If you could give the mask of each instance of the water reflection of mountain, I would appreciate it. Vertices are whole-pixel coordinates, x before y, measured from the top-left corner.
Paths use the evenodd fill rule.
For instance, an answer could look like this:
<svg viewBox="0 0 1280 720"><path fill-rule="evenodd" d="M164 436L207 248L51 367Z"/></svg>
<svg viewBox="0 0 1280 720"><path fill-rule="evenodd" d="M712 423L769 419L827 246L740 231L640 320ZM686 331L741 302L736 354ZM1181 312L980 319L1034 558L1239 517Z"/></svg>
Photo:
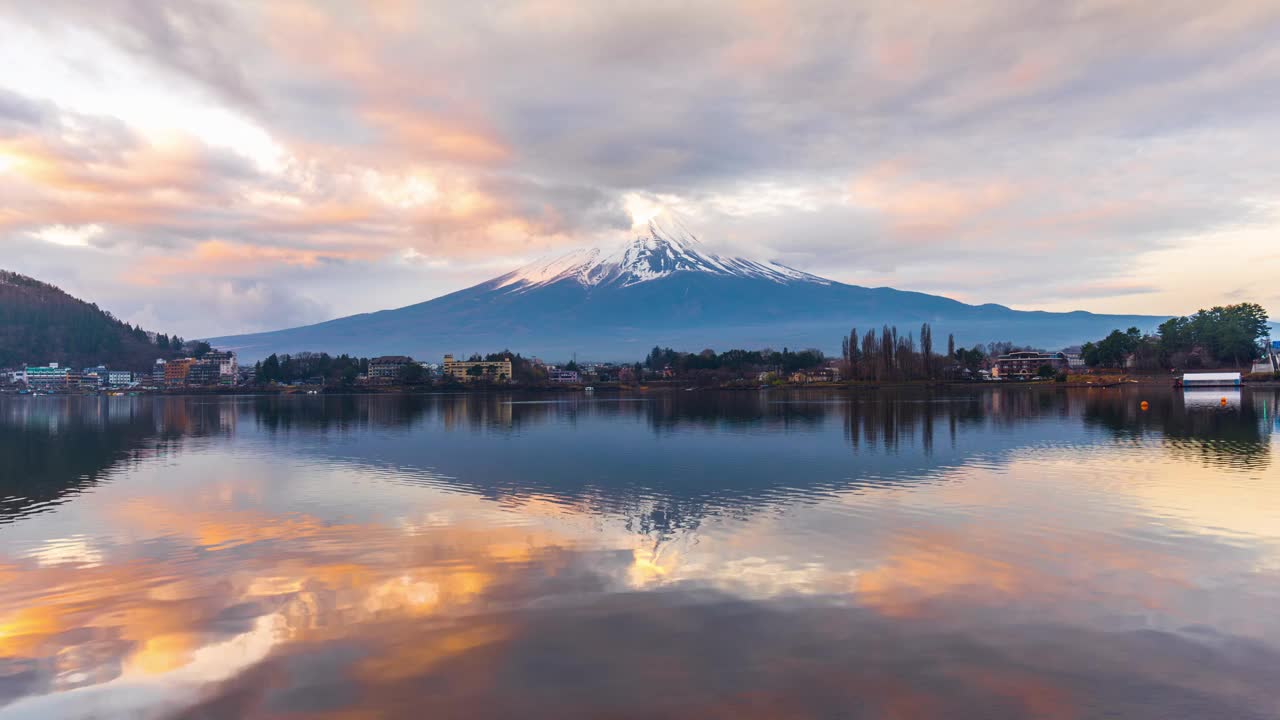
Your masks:
<svg viewBox="0 0 1280 720"><path fill-rule="evenodd" d="M851 393L807 392L667 393L627 397L569 395L407 395L184 398L12 398L0 401L0 522L43 509L103 480L116 466L179 450L194 440L233 436L280 454L370 468L397 482L433 484L503 502L534 498L627 518L638 532L664 534L697 526L710 515L740 515L818 500L831 493L942 481L955 468L973 464L999 464L1025 448L1086 446L1118 441L1155 440L1175 456L1226 466L1254 468L1268 464L1278 392L1249 393L1228 409L1187 407L1181 395L1164 390L1061 390L1043 389L954 392Z"/></svg>
<svg viewBox="0 0 1280 720"><path fill-rule="evenodd" d="M302 404L277 398L253 404L259 426L275 437L292 422L322 431L289 434L288 450L377 469L402 482L420 482L470 492L502 503L536 498L626 518L638 532L664 534L698 526L706 516L748 514L789 504L817 502L830 493L940 481L952 469L973 463L1001 463L1021 448L1096 444L1113 436L1079 420L1102 407L1130 402L1120 394L990 390L961 393L677 393L621 398L475 396L312 398ZM334 442L334 430L352 434L351 442ZM360 429L403 429L407 432L364 432ZM297 421L280 421L280 415L298 415Z"/></svg>
<svg viewBox="0 0 1280 720"><path fill-rule="evenodd" d="M50 508L99 483L115 469L151 457L176 451L182 437L233 432L235 425L235 407L188 398L94 397L44 397L0 399L0 524Z"/></svg>

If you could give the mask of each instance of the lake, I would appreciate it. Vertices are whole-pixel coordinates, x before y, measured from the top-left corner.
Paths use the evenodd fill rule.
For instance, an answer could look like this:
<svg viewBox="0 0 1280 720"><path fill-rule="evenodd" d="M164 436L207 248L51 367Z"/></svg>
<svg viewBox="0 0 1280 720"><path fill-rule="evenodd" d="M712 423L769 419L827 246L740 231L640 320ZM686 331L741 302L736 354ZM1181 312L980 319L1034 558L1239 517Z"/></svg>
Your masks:
<svg viewBox="0 0 1280 720"><path fill-rule="evenodd" d="M0 414L0 718L982 718L1280 718L1280 390L1176 392L1149 388L1071 390L1040 387L869 393L787 391L569 395L2 398Z"/></svg>

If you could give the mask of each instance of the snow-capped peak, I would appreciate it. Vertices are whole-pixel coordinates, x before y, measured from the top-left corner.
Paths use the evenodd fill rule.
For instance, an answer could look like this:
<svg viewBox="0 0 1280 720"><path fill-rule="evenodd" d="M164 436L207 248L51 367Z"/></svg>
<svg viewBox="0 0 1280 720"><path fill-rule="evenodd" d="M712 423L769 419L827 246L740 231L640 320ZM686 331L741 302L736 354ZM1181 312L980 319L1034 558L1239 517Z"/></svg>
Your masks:
<svg viewBox="0 0 1280 720"><path fill-rule="evenodd" d="M578 250L559 256L541 259L497 279L496 288L511 287L514 292L570 280L587 287L613 285L625 287L658 279L679 272L697 272L715 275L762 279L777 283L804 282L830 285L825 279L774 262L758 262L741 258L728 258L705 251L700 242L674 215L664 212L647 221L644 232L613 252L605 254L598 249Z"/></svg>

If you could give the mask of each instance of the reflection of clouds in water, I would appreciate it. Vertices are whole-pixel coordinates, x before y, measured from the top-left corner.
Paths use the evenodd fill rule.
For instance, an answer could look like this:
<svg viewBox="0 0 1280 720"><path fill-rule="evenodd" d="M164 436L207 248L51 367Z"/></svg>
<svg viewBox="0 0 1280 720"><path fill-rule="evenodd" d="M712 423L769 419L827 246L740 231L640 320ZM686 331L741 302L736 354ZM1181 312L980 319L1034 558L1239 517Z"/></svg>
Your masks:
<svg viewBox="0 0 1280 720"><path fill-rule="evenodd" d="M446 625L391 620L371 625L357 638L285 647L273 658L221 688L213 703L236 718L270 716L271 705L240 688L258 686L267 678L289 679L273 692L273 704L312 698L306 706L320 717L359 710L371 716L410 717L421 713L426 696L434 716L486 718L689 717L939 718L987 720L1090 717L1102 708L1125 718L1218 717L1262 720L1277 708L1271 689L1280 658L1274 651L1207 633L1179 634L1132 631L1106 633L1041 623L1020 626L973 624L962 632L921 619L906 622L822 601L744 601L708 592L672 591L599 596L587 602L461 617ZM355 658L351 668L309 660L322 653ZM323 691L356 684L350 693Z"/></svg>
<svg viewBox="0 0 1280 720"><path fill-rule="evenodd" d="M1277 626L1268 601L1280 595L1273 564L1279 501L1265 481L1265 454L1231 465L1185 460L1164 438L1194 446L1202 430L1262 446L1236 416L1222 425L1188 425L1164 406L1135 419L1121 395L1040 407L1043 396L947 402L949 410L931 414L923 402L817 408L765 450L791 462L786 475L731 454L763 443L755 421L717 426L716 408L692 413L693 446L682 409L668 402L656 417L683 432L662 437L666 457L627 463L614 444L587 444L596 457L574 456L566 466L589 477L529 476L512 458L521 435L445 429L444 406L364 400L343 405L366 425L344 426L305 416L239 423L235 458L218 444L138 465L41 524L80 510L93 535L52 532L0 563L0 701L34 695L0 709L0 718L33 708L55 715L88 697L132 716L252 717L299 709L414 715L430 691L434 712L482 717L689 716L1087 717L1101 707L1125 717L1170 717L1191 708L1236 718L1275 717L1266 677L1275 678ZM477 414L511 423L554 453L615 434L648 441L641 413L603 414L577 427L554 414ZM995 442L993 453L958 448L952 466L935 467L946 450L922 442L926 432L948 432L954 419L960 444ZM844 484L824 482L828 473L885 459L884 479ZM1132 444L1081 432L1080 416L1138 431ZM478 449L496 464L462 465L454 478L421 469L420 464L467 457ZM331 462L352 439L390 457ZM649 477L658 461L670 463L671 477ZM165 416L208 410L168 404Z"/></svg>
<svg viewBox="0 0 1280 720"><path fill-rule="evenodd" d="M100 564L103 558L102 552L94 546L92 538L82 535L50 539L39 546L28 551L26 555L41 565L71 564L92 567Z"/></svg>
<svg viewBox="0 0 1280 720"><path fill-rule="evenodd" d="M190 549L141 568L130 562L78 569L79 592L42 624L27 623L25 653L37 652L76 626L105 628L133 642L122 650L121 675L96 686L9 705L0 718L44 717L92 706L137 717L181 716L191 703L230 703L239 718L268 713L261 697L237 689L272 679L298 702L315 688L332 684L349 689L316 700L335 710L359 705L392 714L410 712L424 686L439 690L432 703L445 716L471 706L475 717L511 716L518 705L551 718L642 709L652 711L749 717L763 706L776 714L826 714L853 702L870 713L955 711L950 717L1044 717L1051 706L1071 717L1082 701L1073 685L1095 670L1078 644L1070 660L1035 658L1026 635L1060 645L1078 643L1075 632L1048 626L1057 603L1101 594L1114 602L1114 588L1086 582L1111 572L1169 566L1176 556L1144 557L1118 546L1114 562L1093 545L1080 556L1076 576L1028 565L1026 548L1002 558L993 548L1012 543L995 528L923 539L917 527L902 547L864 547L866 570L857 573L767 552L781 526L712 543L636 547L630 532L611 535L625 550L587 549L583 529L556 524L564 508L546 506L543 521L516 525L472 524L465 508L396 528L326 523L303 516L276 518L221 507L187 512L181 536ZM1128 683L1186 701L1234 703L1244 718L1260 702L1255 678L1276 662L1265 654L1229 695L1214 689L1217 678L1169 689L1159 677L1116 663L1109 670ZM1204 658L1202 643L1171 635L1162 649L1168 669L1185 671ZM1113 655L1134 657L1150 642L1136 634L1091 634L1093 644ZM154 523L175 543L174 512L152 504L125 515L131 523ZM15 577L31 591L59 584L66 567L33 567ZM1005 620L987 613L1017 602L1041 613L1028 629L1029 612ZM182 557L202 553L202 574L193 581ZM1041 558L1079 550L1065 545L1041 548L1030 555ZM1214 656L1215 671L1234 670L1234 659ZM315 656L347 658L327 665ZM815 605L796 604L806 594Z"/></svg>
<svg viewBox="0 0 1280 720"><path fill-rule="evenodd" d="M0 709L0 720L46 720L50 718L94 720L104 718L160 718L195 704L203 688L233 677L265 659L281 638L283 618L274 614L259 617L250 631L192 651L190 661L174 669L154 672L143 663L104 683L20 700Z"/></svg>

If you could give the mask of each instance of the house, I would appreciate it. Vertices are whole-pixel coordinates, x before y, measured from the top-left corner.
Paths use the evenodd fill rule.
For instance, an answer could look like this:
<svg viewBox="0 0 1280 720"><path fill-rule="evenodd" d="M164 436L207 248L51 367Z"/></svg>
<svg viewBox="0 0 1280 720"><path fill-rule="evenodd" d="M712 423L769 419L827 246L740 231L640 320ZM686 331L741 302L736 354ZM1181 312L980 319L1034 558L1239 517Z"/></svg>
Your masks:
<svg viewBox="0 0 1280 720"><path fill-rule="evenodd" d="M995 374L1002 379L1029 379L1037 376L1041 368L1047 366L1053 369L1055 373L1067 369L1070 365L1066 354L1062 352L1046 353L1038 351L1014 351L997 358L995 362Z"/></svg>
<svg viewBox="0 0 1280 720"><path fill-rule="evenodd" d="M407 366L414 363L413 358L406 356L382 356L370 359L368 369L368 378L371 383L391 383L396 381Z"/></svg>
<svg viewBox="0 0 1280 720"><path fill-rule="evenodd" d="M807 370L797 371L791 374L788 378L789 382L797 383L839 382L840 374L838 369L834 367L821 367Z"/></svg>
<svg viewBox="0 0 1280 720"><path fill-rule="evenodd" d="M450 353L443 357L442 372L444 376L464 382L468 382L479 379L506 381L512 378L512 367L511 358L507 357L499 361L474 360L470 361L457 361Z"/></svg>
<svg viewBox="0 0 1280 720"><path fill-rule="evenodd" d="M556 368L548 368L548 381L555 383L575 384L580 382L580 376L577 370L568 370Z"/></svg>

